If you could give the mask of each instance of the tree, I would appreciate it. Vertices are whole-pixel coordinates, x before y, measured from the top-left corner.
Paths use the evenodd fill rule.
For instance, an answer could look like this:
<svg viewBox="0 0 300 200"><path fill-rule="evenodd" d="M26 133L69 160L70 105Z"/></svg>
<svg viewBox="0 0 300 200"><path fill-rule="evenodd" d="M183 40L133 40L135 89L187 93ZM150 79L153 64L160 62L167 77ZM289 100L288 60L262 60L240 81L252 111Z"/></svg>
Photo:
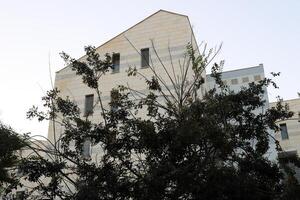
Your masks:
<svg viewBox="0 0 300 200"><path fill-rule="evenodd" d="M15 173L12 173L14 168L17 166L19 159L17 154L19 150L25 146L25 140L18 134L12 130L13 129L4 125L0 122L0 188L4 189L6 185L10 183L10 186L16 186L17 180L15 176Z"/></svg>
<svg viewBox="0 0 300 200"><path fill-rule="evenodd" d="M89 115L84 118L80 117L80 109L69 99L61 98L57 89L48 92L43 99L48 112L41 112L34 106L28 113L29 118L36 117L40 120L49 120L53 123L58 123L65 127L63 134L58 137L56 142L51 144L51 149L38 149L47 153L47 157L43 156L33 156L22 160L20 167L23 171L27 180L38 184L32 190L51 199L59 198L64 199L185 199L285 199L287 189L282 170L276 162L270 161L266 155L270 141L270 130L278 130L276 120L292 117L292 113L279 101L276 108L271 108L257 115L252 112L266 103L262 98L264 88L270 85L277 86L272 80L267 78L256 83L250 83L248 87L235 93L221 81L221 70L223 62L212 64L212 74L219 88L206 92L204 96L199 95L199 90L204 83L203 72L219 51L199 51L188 45L185 60L180 66L181 74L172 74L161 61L161 65L169 79L164 81L149 62L149 69L154 76L148 78L135 68L129 68L128 76L140 76L146 80L148 92L143 93L128 86L121 85L112 90L111 110L104 109L100 88L101 78L112 68L111 57L107 54L103 60L93 47L86 47L86 61L78 61L63 53L63 58L82 79L85 84L96 91L102 114L102 121L96 124L91 122ZM82 155L82 149L86 140L102 149L96 161ZM293 186L300 188L296 180ZM166 82L171 83L171 88Z"/></svg>

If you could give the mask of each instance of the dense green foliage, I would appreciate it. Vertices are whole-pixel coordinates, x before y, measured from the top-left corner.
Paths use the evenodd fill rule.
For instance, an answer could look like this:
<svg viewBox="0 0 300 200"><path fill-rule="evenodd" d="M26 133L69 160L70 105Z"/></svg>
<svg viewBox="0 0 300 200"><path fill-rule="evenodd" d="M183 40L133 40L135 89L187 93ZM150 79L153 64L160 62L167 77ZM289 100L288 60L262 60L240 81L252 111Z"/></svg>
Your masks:
<svg viewBox="0 0 300 200"><path fill-rule="evenodd" d="M12 184L15 185L17 180L15 178L15 173L13 173L13 169L17 166L18 162L18 150L25 146L24 140L21 137L21 136L14 132L11 128L6 126L1 123L0 124L0 188L4 188L3 187L8 184Z"/></svg>
<svg viewBox="0 0 300 200"><path fill-rule="evenodd" d="M162 63L160 67L164 68L169 79L163 81L151 64L148 70L153 72L153 77L146 77L138 70L132 67L128 71L129 76L143 76L148 86L148 92L144 93L135 90L129 86L119 86L112 90L111 109L105 109L102 103L101 90L101 79L112 67L110 55L101 60L95 48L90 47L86 48L86 61L77 61L64 54L64 58L76 73L82 77L84 83L94 90L99 104L102 117L99 123L93 123L90 116L82 117L80 110L71 100L61 98L57 89L50 91L43 99L48 110L44 114L35 107L29 111L28 118L36 117L40 120L49 120L64 127L63 135L58 135L56 140L49 149L41 150L44 156L35 155L22 160L21 168L27 180L38 184L29 198L42 197L68 199L135 199L139 200L180 199L278 199L297 198L299 186L296 180L287 188L283 172L275 161L270 161L267 154L272 139L270 133L278 129L275 121L291 117L292 113L279 102L276 108L269 109L253 114L264 106L263 95L267 86L274 83L270 78L253 83L237 92L231 91L221 80L221 63L212 65L212 74L217 84L216 88L201 95L200 90L204 83L203 72L214 56L196 51L189 45L184 64L180 65L181 75L172 74ZM87 141L92 143L97 152L88 157L82 155L82 148ZM168 86L165 82L172 82L172 87ZM42 182L45 177L50 181Z"/></svg>

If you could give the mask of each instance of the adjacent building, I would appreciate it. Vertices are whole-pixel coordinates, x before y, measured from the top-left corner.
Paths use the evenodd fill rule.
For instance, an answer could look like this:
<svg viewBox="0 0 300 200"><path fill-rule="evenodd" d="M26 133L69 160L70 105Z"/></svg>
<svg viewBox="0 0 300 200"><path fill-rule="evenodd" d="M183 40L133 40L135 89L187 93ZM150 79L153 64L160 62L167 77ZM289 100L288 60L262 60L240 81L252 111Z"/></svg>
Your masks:
<svg viewBox="0 0 300 200"><path fill-rule="evenodd" d="M289 110L293 112L294 116L286 120L281 120L277 122L278 127L279 125L280 130L275 133L275 137L279 142L280 145L283 151L278 153L278 159L283 158L291 156L299 155L300 151L300 98L296 98L298 99L294 99L282 101L283 105L287 104L289 108ZM295 170L298 181L300 181L300 169L291 164L291 167ZM270 102L270 107L276 107L277 102L272 102L271 104Z"/></svg>
<svg viewBox="0 0 300 200"><path fill-rule="evenodd" d="M287 100L286 100L281 103L286 104L287 104L289 108L290 111L294 112L294 116L291 118L286 120L278 121L277 124L279 125L280 129L275 135L276 139L279 141L281 146L284 151L289 152L294 152L299 154L300 152L300 120L298 116L299 116L300 110L300 98L295 99ZM276 107L276 102L272 102L271 104L270 102L270 107Z"/></svg>
<svg viewBox="0 0 300 200"><path fill-rule="evenodd" d="M259 65L251 67L237 69L235 70L226 71L222 72L222 77L221 77L223 82L230 87L230 89L236 92L237 92L243 87L247 87L250 82L257 82L264 79L265 77L264 68L263 64L259 64ZM209 90L215 88L216 86L215 80L208 74L206 77L206 86L207 90ZM267 93L267 89L265 87L265 92L263 98L266 102L265 106L262 109L264 110L269 107L269 102Z"/></svg>
<svg viewBox="0 0 300 200"><path fill-rule="evenodd" d="M221 77L222 81L232 90L236 92L240 91L242 87L248 87L248 84L252 82L257 82L264 79L265 77L264 68L263 64L259 64L259 65L251 67L237 69L235 70L226 71L222 72L222 76ZM264 91L262 98L265 102L264 106L263 106L259 108L254 111L256 114L263 113L269 108L269 101L268 96L267 89L265 86ZM270 137L270 146L269 150L267 154L271 160L275 160L277 158L275 141ZM214 78L209 74L207 74L206 79L206 86L207 90L213 89L215 87L217 91L219 91L218 87L216 85ZM271 130L270 133L271 135L275 135L274 134Z"/></svg>

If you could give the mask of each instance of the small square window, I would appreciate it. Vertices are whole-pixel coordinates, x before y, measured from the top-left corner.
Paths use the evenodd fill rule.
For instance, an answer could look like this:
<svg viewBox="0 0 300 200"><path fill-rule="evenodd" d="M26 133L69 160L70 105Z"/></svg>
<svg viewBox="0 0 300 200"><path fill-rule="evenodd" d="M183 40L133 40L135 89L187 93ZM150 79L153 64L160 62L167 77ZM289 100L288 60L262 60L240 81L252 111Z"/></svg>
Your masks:
<svg viewBox="0 0 300 200"><path fill-rule="evenodd" d="M243 77L242 80L243 83L245 83L249 82L249 77Z"/></svg>
<svg viewBox="0 0 300 200"><path fill-rule="evenodd" d="M114 53L112 56L112 65L113 69L112 72L115 73L119 72L120 68L120 54L118 53Z"/></svg>
<svg viewBox="0 0 300 200"><path fill-rule="evenodd" d="M149 65L149 48L143 48L145 49L141 49L141 67L144 68L148 67Z"/></svg>
<svg viewBox="0 0 300 200"><path fill-rule="evenodd" d="M234 85L238 84L238 79L231 79L231 84Z"/></svg>
<svg viewBox="0 0 300 200"><path fill-rule="evenodd" d="M93 112L93 111L94 95L93 94L89 95L86 95L85 98L85 103L84 116L87 116L92 114Z"/></svg>
<svg viewBox="0 0 300 200"><path fill-rule="evenodd" d="M259 75L255 75L254 78L255 81L260 81L261 80L261 76Z"/></svg>
<svg viewBox="0 0 300 200"><path fill-rule="evenodd" d="M280 126L281 136L282 140L286 140L289 139L287 127L285 123L284 124L280 124Z"/></svg>

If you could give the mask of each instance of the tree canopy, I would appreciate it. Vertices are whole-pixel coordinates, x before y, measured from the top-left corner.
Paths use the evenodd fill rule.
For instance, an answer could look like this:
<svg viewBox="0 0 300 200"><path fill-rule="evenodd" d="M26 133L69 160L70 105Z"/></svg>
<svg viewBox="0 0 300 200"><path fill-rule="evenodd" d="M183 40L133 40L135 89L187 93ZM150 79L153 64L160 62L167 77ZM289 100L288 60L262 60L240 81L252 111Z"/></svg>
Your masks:
<svg viewBox="0 0 300 200"><path fill-rule="evenodd" d="M111 58L108 54L102 59L94 47L86 47L86 60L78 61L63 53L62 56L87 86L95 90L102 117L99 123L91 122L92 114L82 118L80 108L71 100L61 98L58 88L51 90L43 100L48 112L42 112L35 106L28 113L29 118L36 118L59 124L64 127L64 131L48 149L38 148L46 155L42 156L34 155L22 160L20 167L26 180L37 184L32 190L28 198L71 199L136 199L140 200L177 199L297 199L298 182L293 178L293 188L286 185L283 169L277 162L269 159L267 154L271 142L276 142L279 151L279 144L272 136L271 132L279 129L275 121L291 117L292 113L279 101L276 108L270 108L258 113L253 112L266 104L263 98L265 87L277 85L269 78L251 83L237 92L232 91L221 79L223 62L212 64L217 51L198 51L188 44L185 59L179 66L182 73L178 75L172 74L172 68L168 69L163 63L159 66L165 69L168 79L164 81L157 72L155 67L149 64L149 69L152 73L151 77L144 76L142 72L132 66L128 71L128 76L139 76L145 79L148 87L146 93L136 90L128 85L121 85L114 88L111 93L110 109L105 109L102 102L101 89L101 79L112 67ZM212 75L217 83L216 88L199 95L200 88L205 84L203 73L208 65L212 65ZM87 141L99 151L89 157L82 154L82 149Z"/></svg>
<svg viewBox="0 0 300 200"><path fill-rule="evenodd" d="M0 188L3 189L8 184L11 186L16 186L17 182L18 182L15 176L15 173L13 173L14 169L17 167L19 159L18 154L18 150L19 150L25 146L25 142L24 139L11 128L7 126L6 126L0 122ZM1 193L3 191L0 191L0 195Z"/></svg>

